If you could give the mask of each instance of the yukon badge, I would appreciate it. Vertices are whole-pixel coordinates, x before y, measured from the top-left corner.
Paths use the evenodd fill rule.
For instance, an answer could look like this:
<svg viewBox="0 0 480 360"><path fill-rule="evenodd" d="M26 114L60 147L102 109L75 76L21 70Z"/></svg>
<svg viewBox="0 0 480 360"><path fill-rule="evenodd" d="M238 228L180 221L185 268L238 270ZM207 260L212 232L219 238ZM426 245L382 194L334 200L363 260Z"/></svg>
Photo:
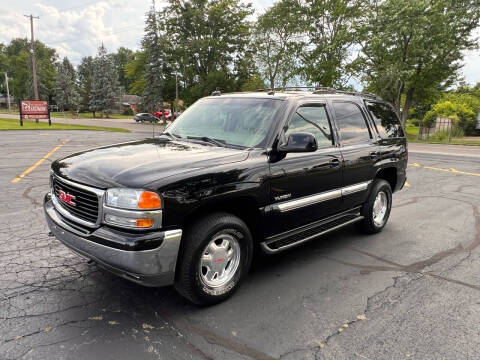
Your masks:
<svg viewBox="0 0 480 360"><path fill-rule="evenodd" d="M279 201L289 199L291 197L291 193L287 193L289 194L279 195L281 196L276 196L274 197L275 201Z"/></svg>

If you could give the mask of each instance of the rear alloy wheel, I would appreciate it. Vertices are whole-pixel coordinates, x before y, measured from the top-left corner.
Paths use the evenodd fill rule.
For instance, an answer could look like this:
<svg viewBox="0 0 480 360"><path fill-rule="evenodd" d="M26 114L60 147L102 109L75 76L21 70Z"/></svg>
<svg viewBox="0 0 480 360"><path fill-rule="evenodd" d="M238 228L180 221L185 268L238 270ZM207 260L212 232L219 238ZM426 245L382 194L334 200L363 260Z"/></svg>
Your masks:
<svg viewBox="0 0 480 360"><path fill-rule="evenodd" d="M182 243L182 247L178 262L175 284L176 289L185 297L194 303L200 305L211 305L225 300L235 292L248 271L251 263L253 247L252 236L246 224L236 216L224 213L216 213L201 219L186 231L186 236Z"/></svg>
<svg viewBox="0 0 480 360"><path fill-rule="evenodd" d="M380 232L387 223L391 211L392 201L392 191L389 183L382 179L377 179L373 184L370 194L362 209L362 214L364 218L358 225L361 231L368 234L372 234Z"/></svg>

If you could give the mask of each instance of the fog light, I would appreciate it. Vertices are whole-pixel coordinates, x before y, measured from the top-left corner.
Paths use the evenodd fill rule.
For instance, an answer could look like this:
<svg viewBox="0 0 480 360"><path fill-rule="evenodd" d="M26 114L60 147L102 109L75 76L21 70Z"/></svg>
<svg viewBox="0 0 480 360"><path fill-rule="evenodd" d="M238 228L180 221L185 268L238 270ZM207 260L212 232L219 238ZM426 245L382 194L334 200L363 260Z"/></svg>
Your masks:
<svg viewBox="0 0 480 360"><path fill-rule="evenodd" d="M116 225L124 227L139 228L149 228L153 226L153 219L149 218L145 219L141 219L129 218L118 216L110 214L106 214L105 217L105 222L109 224Z"/></svg>

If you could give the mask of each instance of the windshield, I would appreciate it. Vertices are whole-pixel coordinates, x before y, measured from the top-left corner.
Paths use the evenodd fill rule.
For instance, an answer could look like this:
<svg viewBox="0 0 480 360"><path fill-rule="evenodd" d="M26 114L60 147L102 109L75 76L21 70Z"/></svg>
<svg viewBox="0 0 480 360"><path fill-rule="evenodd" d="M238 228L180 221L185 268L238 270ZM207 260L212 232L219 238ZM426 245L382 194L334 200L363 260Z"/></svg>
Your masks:
<svg viewBox="0 0 480 360"><path fill-rule="evenodd" d="M246 147L263 147L268 133L274 122L276 113L283 101L268 99L240 98L220 97L218 98L208 98L200 100L193 105L174 122L168 129L168 133L184 138L192 137L197 138L208 138L216 140L225 144Z"/></svg>

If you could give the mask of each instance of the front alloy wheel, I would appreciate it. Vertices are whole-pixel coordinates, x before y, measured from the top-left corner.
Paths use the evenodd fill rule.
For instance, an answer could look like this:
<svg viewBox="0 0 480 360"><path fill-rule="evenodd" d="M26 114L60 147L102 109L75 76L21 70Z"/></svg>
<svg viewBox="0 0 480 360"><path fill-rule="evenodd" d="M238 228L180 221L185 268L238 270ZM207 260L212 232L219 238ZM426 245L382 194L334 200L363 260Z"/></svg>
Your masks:
<svg viewBox="0 0 480 360"><path fill-rule="evenodd" d="M177 264L175 287L182 295L194 303L200 305L211 305L225 300L235 292L248 271L251 263L253 247L252 237L248 226L239 218L233 215L225 213L215 213L197 221L193 226L187 229L185 238L182 242L182 248Z"/></svg>
<svg viewBox="0 0 480 360"><path fill-rule="evenodd" d="M199 268L200 277L201 281L208 287L217 288L222 286L231 281L235 274L240 264L241 252L239 244L235 237L227 233L221 233L213 238L206 247L200 260Z"/></svg>

